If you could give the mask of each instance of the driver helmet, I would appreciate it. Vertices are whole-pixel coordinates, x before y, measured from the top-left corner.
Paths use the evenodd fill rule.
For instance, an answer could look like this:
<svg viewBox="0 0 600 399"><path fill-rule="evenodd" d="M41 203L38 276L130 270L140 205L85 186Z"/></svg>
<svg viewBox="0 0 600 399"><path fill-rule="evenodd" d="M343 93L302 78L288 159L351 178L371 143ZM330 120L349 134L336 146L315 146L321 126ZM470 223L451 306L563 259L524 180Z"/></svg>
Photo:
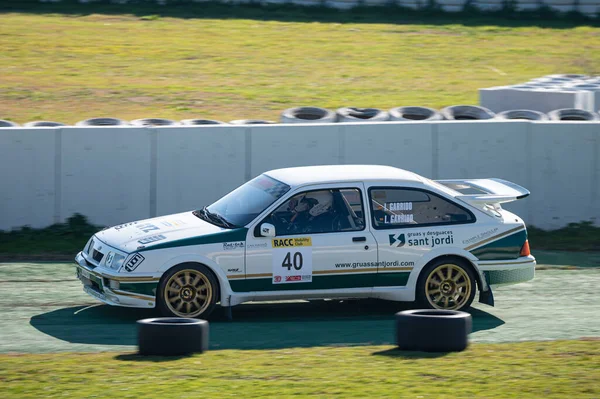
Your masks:
<svg viewBox="0 0 600 399"><path fill-rule="evenodd" d="M308 212L310 216L315 217L325 213L332 209L333 201L333 196L330 191L318 191L316 192L308 193L298 200L294 200L290 201L290 209L297 213L309 211Z"/></svg>

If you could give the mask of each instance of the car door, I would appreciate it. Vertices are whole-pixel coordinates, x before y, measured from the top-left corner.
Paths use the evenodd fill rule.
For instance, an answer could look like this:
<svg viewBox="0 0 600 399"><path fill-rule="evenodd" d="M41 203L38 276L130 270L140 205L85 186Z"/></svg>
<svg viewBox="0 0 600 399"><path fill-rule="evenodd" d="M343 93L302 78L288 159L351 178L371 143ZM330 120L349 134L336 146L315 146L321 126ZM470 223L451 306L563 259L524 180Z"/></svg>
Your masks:
<svg viewBox="0 0 600 399"><path fill-rule="evenodd" d="M366 226L365 215L365 191L362 183L339 185L321 185L317 187L297 190L278 203L268 215L250 228L246 242L246 279L233 282L232 288L238 292L261 291L311 290L368 287L373 287L377 270L377 246L374 237ZM264 236L261 230L265 223L270 223L275 229L275 237Z"/></svg>
<svg viewBox="0 0 600 399"><path fill-rule="evenodd" d="M432 251L443 254L445 247L457 246L457 236L463 235L461 230L470 228L466 225L475 222L475 216L467 209L431 191L418 188L404 187L370 187L368 191L370 205L372 230L378 243L379 253L379 268L375 286L405 286L412 270L421 264L421 258Z"/></svg>

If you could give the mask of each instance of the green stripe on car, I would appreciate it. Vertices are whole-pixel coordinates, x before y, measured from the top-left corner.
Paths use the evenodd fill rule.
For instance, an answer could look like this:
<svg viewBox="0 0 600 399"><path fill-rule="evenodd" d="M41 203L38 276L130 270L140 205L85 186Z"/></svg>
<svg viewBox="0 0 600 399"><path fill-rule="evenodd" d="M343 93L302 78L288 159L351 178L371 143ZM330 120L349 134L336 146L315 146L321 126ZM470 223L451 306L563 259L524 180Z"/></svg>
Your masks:
<svg viewBox="0 0 600 399"><path fill-rule="evenodd" d="M272 278L230 280L229 282L233 291L238 292L267 291L306 290L321 289L360 288L362 287L383 286L406 286L410 272L404 272L402 273L363 273L340 275L331 275L317 276L313 275L312 282L308 283L273 284Z"/></svg>
<svg viewBox="0 0 600 399"><path fill-rule="evenodd" d="M519 258L521 249L527 238L527 230L522 230L520 231L472 250L470 252L480 260L507 260Z"/></svg>
<svg viewBox="0 0 600 399"><path fill-rule="evenodd" d="M151 250L189 246L238 241L245 241L246 239L248 228L238 228L236 229L223 231L211 234L209 234L193 237L185 238L151 246L138 250L137 252L149 251Z"/></svg>

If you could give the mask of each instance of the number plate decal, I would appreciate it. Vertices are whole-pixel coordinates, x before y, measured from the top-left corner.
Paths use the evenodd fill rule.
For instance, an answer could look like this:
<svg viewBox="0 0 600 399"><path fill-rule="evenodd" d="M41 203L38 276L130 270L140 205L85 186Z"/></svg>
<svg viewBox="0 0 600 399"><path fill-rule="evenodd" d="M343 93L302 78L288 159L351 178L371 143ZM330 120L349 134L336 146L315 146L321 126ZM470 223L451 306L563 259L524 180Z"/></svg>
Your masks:
<svg viewBox="0 0 600 399"><path fill-rule="evenodd" d="M272 239L273 257L273 275L272 280L273 284L300 283L307 283L312 282L312 241L310 237L299 237L295 238L278 238Z"/></svg>

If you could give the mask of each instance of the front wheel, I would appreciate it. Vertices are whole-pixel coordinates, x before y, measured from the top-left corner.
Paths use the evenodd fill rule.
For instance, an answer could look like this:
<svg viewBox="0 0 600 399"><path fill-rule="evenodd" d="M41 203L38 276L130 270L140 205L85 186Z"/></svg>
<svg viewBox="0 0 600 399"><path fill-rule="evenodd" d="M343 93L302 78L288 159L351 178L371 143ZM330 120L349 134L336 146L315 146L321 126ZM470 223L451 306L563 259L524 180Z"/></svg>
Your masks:
<svg viewBox="0 0 600 399"><path fill-rule="evenodd" d="M417 286L417 301L419 306L432 309L453 310L460 310L467 309L471 304L474 298L476 289L476 282L471 268L466 265L463 261L453 259L451 260L441 260L433 263L425 267L419 278Z"/></svg>
<svg viewBox="0 0 600 399"><path fill-rule="evenodd" d="M214 310L218 297L218 282L211 271L205 266L196 264L182 264L171 269L163 276L159 285L158 298L158 306L161 313L166 316L173 316L191 318L205 318Z"/></svg>

